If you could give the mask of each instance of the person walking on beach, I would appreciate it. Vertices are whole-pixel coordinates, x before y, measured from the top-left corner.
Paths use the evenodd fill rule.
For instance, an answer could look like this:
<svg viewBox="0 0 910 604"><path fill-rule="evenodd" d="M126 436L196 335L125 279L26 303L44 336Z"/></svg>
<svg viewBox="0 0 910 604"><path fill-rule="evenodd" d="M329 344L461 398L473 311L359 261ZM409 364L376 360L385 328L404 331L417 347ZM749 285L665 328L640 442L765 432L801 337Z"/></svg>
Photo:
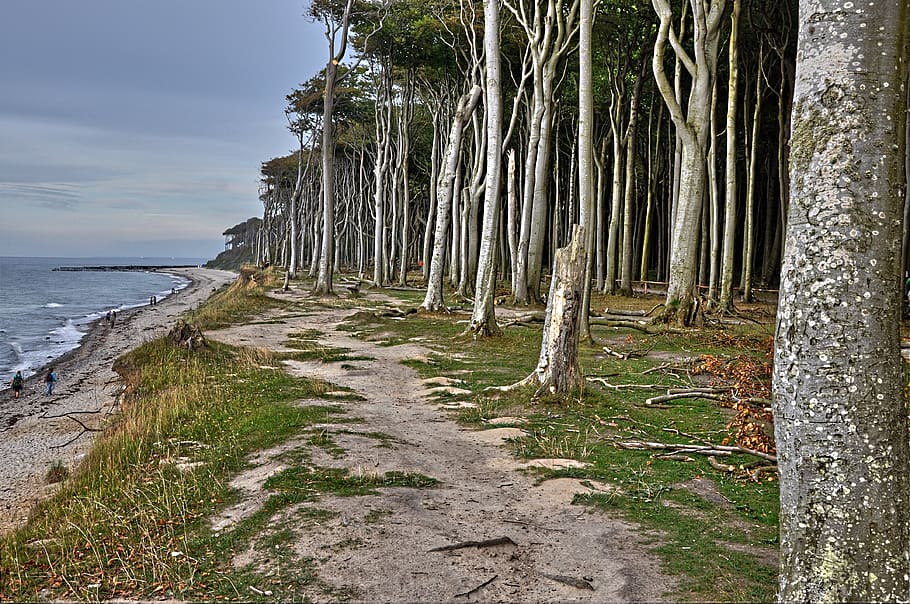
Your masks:
<svg viewBox="0 0 910 604"><path fill-rule="evenodd" d="M112 310L111 312L110 319L110 327L114 327L116 319L116 312Z"/></svg>
<svg viewBox="0 0 910 604"><path fill-rule="evenodd" d="M14 392L15 398L19 398L23 385L23 377L21 371L17 371L10 383L11 387Z"/></svg>
<svg viewBox="0 0 910 604"><path fill-rule="evenodd" d="M53 367L50 367L45 377L46 391L46 395L51 396L53 393L54 386L57 380L57 377Z"/></svg>

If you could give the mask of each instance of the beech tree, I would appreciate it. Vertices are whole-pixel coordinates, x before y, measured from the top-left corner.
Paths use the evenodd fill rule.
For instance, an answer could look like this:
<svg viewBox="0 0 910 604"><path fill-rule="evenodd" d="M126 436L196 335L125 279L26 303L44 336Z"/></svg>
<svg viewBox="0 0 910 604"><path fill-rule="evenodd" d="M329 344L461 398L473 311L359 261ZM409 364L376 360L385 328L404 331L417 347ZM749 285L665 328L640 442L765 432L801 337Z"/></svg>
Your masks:
<svg viewBox="0 0 910 604"><path fill-rule="evenodd" d="M500 19L499 0L484 0L484 32L486 104L485 120L486 124L486 166L485 175L483 229L477 271L475 291L475 301L471 322L471 330L475 336L487 336L498 335L502 333L496 323L494 300L496 279L495 258L500 209L502 122L502 101L500 81Z"/></svg>
<svg viewBox="0 0 910 604"><path fill-rule="evenodd" d="M315 292L322 294L331 294L333 290L332 282L334 269L335 219L335 185L334 181L335 139L333 114L339 65L346 54L351 13L354 0L347 0L340 18L330 10L313 5L314 16L320 17L324 21L329 57L325 70L325 75L322 152L323 200L323 222L321 255Z"/></svg>
<svg viewBox="0 0 910 604"><path fill-rule="evenodd" d="M653 69L658 88L669 110L681 144L679 196L673 218L669 270L669 280L666 304L675 322L688 325L695 302L695 286L697 267L698 235L707 180L705 155L707 142L712 90L715 78L720 26L725 4L724 0L689 0L692 13L694 42L691 54L682 46L672 22L673 13L669 0L651 0L660 20L660 24L654 49ZM688 102L684 109L665 73L664 54L668 42L692 79Z"/></svg>
<svg viewBox="0 0 910 604"><path fill-rule="evenodd" d="M907 402L903 394L903 367L899 353L901 216L903 205L906 60L910 35L910 8L905 0L880 0L874 3L801 0L790 166L791 195L778 312L773 383L775 429L781 484L781 544L779 601L905 601L910 599L910 454Z"/></svg>

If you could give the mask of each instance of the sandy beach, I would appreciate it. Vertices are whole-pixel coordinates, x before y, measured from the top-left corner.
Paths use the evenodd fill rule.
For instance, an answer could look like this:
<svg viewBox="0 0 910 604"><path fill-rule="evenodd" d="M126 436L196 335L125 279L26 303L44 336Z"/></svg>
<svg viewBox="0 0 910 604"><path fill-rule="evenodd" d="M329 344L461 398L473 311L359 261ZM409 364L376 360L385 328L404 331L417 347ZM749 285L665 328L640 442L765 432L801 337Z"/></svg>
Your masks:
<svg viewBox="0 0 910 604"><path fill-rule="evenodd" d="M29 378L19 399L15 399L7 384L0 393L0 534L23 524L36 502L53 493L55 486L45 484L44 476L52 463L60 461L72 472L90 446L97 432L85 432L76 419L91 428L101 426L110 413L117 413L117 396L121 388L120 379L110 368L117 357L141 344L164 334L182 313L197 306L215 290L237 278L235 273L213 269L192 268L168 270L192 280L188 287L153 306L146 306L119 314L114 328L99 320L82 340L80 347L52 362L59 378L53 396L44 395L43 371ZM73 419L64 415L76 412Z"/></svg>

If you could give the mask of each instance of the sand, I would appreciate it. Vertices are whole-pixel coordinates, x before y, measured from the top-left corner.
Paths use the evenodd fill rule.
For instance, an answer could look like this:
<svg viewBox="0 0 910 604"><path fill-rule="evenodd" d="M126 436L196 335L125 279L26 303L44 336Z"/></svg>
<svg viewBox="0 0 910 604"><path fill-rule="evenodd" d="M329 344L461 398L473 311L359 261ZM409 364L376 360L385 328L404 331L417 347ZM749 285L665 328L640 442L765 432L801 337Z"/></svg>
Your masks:
<svg viewBox="0 0 910 604"><path fill-rule="evenodd" d="M215 290L237 278L235 273L210 269L193 268L168 270L192 280L190 286L156 304L120 313L113 329L104 321L97 322L83 339L80 347L53 361L58 377L54 395L45 396L42 371L27 379L20 399L15 399L11 389L0 390L0 534L19 526L26 520L35 503L53 493L56 486L46 484L45 476L49 467L58 460L72 472L89 448L97 432L84 431L78 421L91 428L102 426L112 413L118 413L117 398L122 386L117 374L110 370L114 360L126 352L165 333L182 313L197 306Z"/></svg>

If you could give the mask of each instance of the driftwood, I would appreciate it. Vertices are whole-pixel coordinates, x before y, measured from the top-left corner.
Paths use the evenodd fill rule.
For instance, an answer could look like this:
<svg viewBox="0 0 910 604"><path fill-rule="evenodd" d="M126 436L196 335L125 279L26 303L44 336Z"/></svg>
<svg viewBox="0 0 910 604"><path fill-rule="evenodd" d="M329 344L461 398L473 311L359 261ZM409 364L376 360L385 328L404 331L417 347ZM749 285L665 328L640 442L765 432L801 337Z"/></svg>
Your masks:
<svg viewBox="0 0 910 604"><path fill-rule="evenodd" d="M642 441L615 442L616 447L633 450L672 450L678 453L695 453L707 455L722 456L727 456L737 453L752 455L776 463L778 458L774 455L759 451L737 446L713 445L701 445L670 443L665 443Z"/></svg>
<svg viewBox="0 0 910 604"><path fill-rule="evenodd" d="M428 552L436 552L451 551L471 547L478 548L491 547L501 545L517 545L512 539L506 536L480 541L467 541L435 548L428 550Z"/></svg>
<svg viewBox="0 0 910 604"><path fill-rule="evenodd" d="M66 418L78 423L82 429L79 433L63 444L50 446L48 448L53 449L62 448L70 444L79 438L84 434L90 432L99 432L103 430L100 428L94 428L87 426L81 421L73 416L77 414L99 414L103 409L99 409L94 411L85 410L73 411L57 415L45 415L39 416L43 419Z"/></svg>
<svg viewBox="0 0 910 604"><path fill-rule="evenodd" d="M491 578L470 590L469 591L457 594L453 597L465 597L470 595L480 590L488 585L494 581L499 575L493 575Z"/></svg>
<svg viewBox="0 0 910 604"><path fill-rule="evenodd" d="M553 575L544 573L540 573L546 578L580 589L595 591L595 589L591 583L586 580L562 575Z"/></svg>

